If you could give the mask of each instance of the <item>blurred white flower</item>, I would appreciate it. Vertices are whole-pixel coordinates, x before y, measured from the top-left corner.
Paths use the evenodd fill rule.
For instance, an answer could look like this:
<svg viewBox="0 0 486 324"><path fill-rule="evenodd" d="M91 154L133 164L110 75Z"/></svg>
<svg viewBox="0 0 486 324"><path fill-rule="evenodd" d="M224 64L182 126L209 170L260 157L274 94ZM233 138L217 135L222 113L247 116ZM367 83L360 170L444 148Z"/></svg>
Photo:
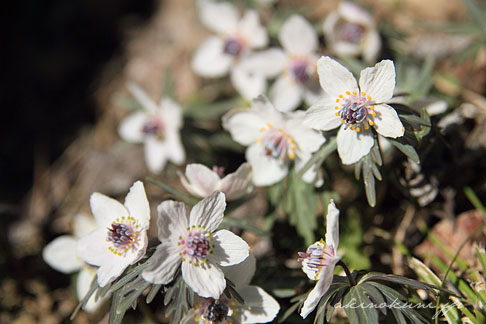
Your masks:
<svg viewBox="0 0 486 324"><path fill-rule="evenodd" d="M223 127L230 132L233 139L237 142L248 147L246 151L246 159L251 164L253 171L253 183L258 186L265 186L273 184L281 180L287 175L290 163L294 160L297 171L301 169L311 157L313 152L317 151L326 140L321 133L303 125L304 111L298 111L290 113L284 113L277 110L265 96L259 96L253 100L251 110L242 110L229 113L223 117ZM315 170L311 169L303 175L303 180L310 183L321 182Z"/></svg>
<svg viewBox="0 0 486 324"><path fill-rule="evenodd" d="M340 57L351 56L357 56L362 55L364 60L369 63L375 62L381 47L381 40L373 19L370 14L354 3L344 1L339 4L337 11L330 13L326 19L323 26L324 34L328 48L336 55Z"/></svg>
<svg viewBox="0 0 486 324"><path fill-rule="evenodd" d="M96 228L96 224L93 218L86 215L80 214L74 216L73 227L73 235L64 235L58 237L45 246L43 250L43 258L46 263L54 269L65 274L70 274L79 271L76 285L76 289L78 300L82 300L87 293L96 274L96 268L85 263L77 254L77 246L79 238L91 232ZM89 312L93 312L110 296L106 295L95 302L95 297L91 296L83 309Z"/></svg>
<svg viewBox="0 0 486 324"><path fill-rule="evenodd" d="M201 164L189 164L186 166L185 175L179 173L180 180L184 187L192 194L198 197L204 198L216 191L224 192L227 201L238 199L252 191L252 179L251 166L247 163L243 163L235 172L224 176L222 168L214 167L212 170Z"/></svg>
<svg viewBox="0 0 486 324"><path fill-rule="evenodd" d="M370 126L374 127L377 133L383 136L394 138L403 136L404 128L395 110L384 102L392 98L395 85L395 70L393 62L389 60L384 60L372 67L362 70L359 82L359 89L353 74L339 63L329 57L321 57L318 62L318 71L320 83L326 94L320 101L312 106L306 113L304 124L310 127L325 131L340 127L337 136L337 149L343 164L352 164L358 161L369 152L375 141L373 132L371 131Z"/></svg>
<svg viewBox="0 0 486 324"><path fill-rule="evenodd" d="M239 293L244 300L243 306L233 298L229 298L224 294L217 300L210 298L197 298L194 306L184 317L181 322L182 324L230 323L239 323L243 324L258 323L267 323L272 321L278 313L280 307L277 301L260 287L249 285L255 271L255 257L251 253L248 258L244 261L236 265L222 268L225 275L235 286L235 290Z"/></svg>
<svg viewBox="0 0 486 324"><path fill-rule="evenodd" d="M98 227L89 234L79 239L77 247L79 256L87 263L99 267L97 271L97 279L99 286L103 287L118 277L128 266L137 262L145 255L148 241L146 232L150 222L150 210L149 205L142 182L138 181L132 185L123 205L113 199L99 193L92 193L90 200L91 209Z"/></svg>
<svg viewBox="0 0 486 324"><path fill-rule="evenodd" d="M118 129L119 134L122 139L128 142L135 143L144 143L145 160L150 171L156 173L160 172L164 167L168 159L178 165L182 164L185 160L185 153L181 141L179 133L183 123L182 114L182 110L178 104L168 98L162 99L158 105L140 88L131 82L127 87L145 110L138 111L130 115L121 122Z"/></svg>
<svg viewBox="0 0 486 324"><path fill-rule="evenodd" d="M306 298L300 313L304 319L314 310L322 296L326 293L332 283L334 268L341 258L337 253L339 242L339 212L332 199L328 207L325 243L322 239L316 242L309 246L306 252L299 252L299 262L302 262L302 269L311 280L317 280L316 285Z"/></svg>
<svg viewBox="0 0 486 324"><path fill-rule="evenodd" d="M246 70L244 62L251 54L254 49L263 48L268 44L268 36L266 30L260 23L258 13L253 10L247 10L241 19L237 9L232 4L225 2L217 2L209 0L198 0L197 3L201 22L217 34L208 38L196 51L192 60L192 69L201 76L211 78L224 76L230 73L231 82L238 92L246 99L250 99L265 91L266 82L263 76Z"/></svg>
<svg viewBox="0 0 486 324"><path fill-rule="evenodd" d="M279 33L279 39L283 49L273 48L256 53L249 58L245 64L248 70L263 74L267 77L274 77L278 75L277 79L270 90L270 99L277 108L282 111L291 111L298 107L304 97L307 104L313 104L324 92L320 89L317 77L316 64L318 57L315 52L318 46L318 40L317 35L312 25L300 15L292 15L283 25Z"/></svg>
<svg viewBox="0 0 486 324"><path fill-rule="evenodd" d="M214 233L223 219L223 213L226 206L224 193L216 192L195 204L189 215L183 203L172 201L164 201L158 207L158 237L161 243L149 260L149 266L143 271L142 276L146 281L156 284L169 284L173 279L177 270L181 267L183 279L191 289L201 297L213 298L218 299L226 287L226 282L220 266L228 266L240 263L248 257L249 248L246 242L232 232L225 230L220 230Z"/></svg>

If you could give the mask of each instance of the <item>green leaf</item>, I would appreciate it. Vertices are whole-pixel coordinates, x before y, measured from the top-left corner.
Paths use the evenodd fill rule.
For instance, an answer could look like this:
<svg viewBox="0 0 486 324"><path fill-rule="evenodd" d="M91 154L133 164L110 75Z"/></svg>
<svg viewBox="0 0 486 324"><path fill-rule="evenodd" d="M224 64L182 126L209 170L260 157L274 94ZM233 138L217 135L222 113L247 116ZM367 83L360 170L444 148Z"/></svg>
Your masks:
<svg viewBox="0 0 486 324"><path fill-rule="evenodd" d="M158 284L157 285L153 285L150 290L148 294L147 293L146 302L147 304L151 303L156 296L158 292L159 292L162 286L163 285Z"/></svg>
<svg viewBox="0 0 486 324"><path fill-rule="evenodd" d="M351 287L349 291L345 296L343 300L343 306L351 324L378 324L378 314L372 303L367 296L365 287L359 285Z"/></svg>
<svg viewBox="0 0 486 324"><path fill-rule="evenodd" d="M295 170L293 169L289 172L288 181L287 195L286 199L290 208L289 219L289 223L295 227L299 235L303 237L307 245L312 244L315 240L314 232L317 228L317 206L318 198L314 190L314 186L303 181L297 176Z"/></svg>
<svg viewBox="0 0 486 324"><path fill-rule="evenodd" d="M385 298L377 288L367 283L360 284L360 286L364 288L366 292L366 294L370 297L373 302L373 303L377 305L379 310L385 315L386 315L387 311L387 307L378 307L385 304L386 304Z"/></svg>
<svg viewBox="0 0 486 324"><path fill-rule="evenodd" d="M420 279L424 280L427 283L432 285L439 286L441 285L441 281L433 271L423 263L419 260L413 257L409 260L409 266L413 269Z"/></svg>
<svg viewBox="0 0 486 324"><path fill-rule="evenodd" d="M363 177L365 188L366 195L368 202L371 207L374 207L376 204L375 178L375 177L373 173L372 166L373 162L372 162L369 154L364 158L363 163Z"/></svg>
<svg viewBox="0 0 486 324"><path fill-rule="evenodd" d="M297 176L298 178L302 178L302 177L312 166L316 165L320 165L330 154L336 150L337 146L337 137L331 137L328 141L324 143L321 147L307 162L302 169L299 170Z"/></svg>
<svg viewBox="0 0 486 324"><path fill-rule="evenodd" d="M199 200L195 198L178 190L167 184L159 180L154 179L147 176L146 181L147 181L157 186L172 195L177 200L185 202L186 204L193 205L197 203Z"/></svg>
<svg viewBox="0 0 486 324"><path fill-rule="evenodd" d="M394 139L392 138L387 138L388 142L389 141L397 148L409 158L413 161L418 164L420 164L420 160L418 155L416 151L413 146L405 142L405 140L401 138Z"/></svg>

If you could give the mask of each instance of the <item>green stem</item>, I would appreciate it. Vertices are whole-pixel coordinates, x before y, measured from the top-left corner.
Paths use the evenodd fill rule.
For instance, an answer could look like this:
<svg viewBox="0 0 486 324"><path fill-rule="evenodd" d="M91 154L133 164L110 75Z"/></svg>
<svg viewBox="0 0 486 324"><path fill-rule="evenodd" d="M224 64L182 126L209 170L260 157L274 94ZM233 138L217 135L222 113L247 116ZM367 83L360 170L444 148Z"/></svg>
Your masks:
<svg viewBox="0 0 486 324"><path fill-rule="evenodd" d="M337 265L341 266L344 270L348 279L349 282L351 286L356 286L356 283L349 269L346 265L345 263L340 260L341 261L338 261L336 265Z"/></svg>

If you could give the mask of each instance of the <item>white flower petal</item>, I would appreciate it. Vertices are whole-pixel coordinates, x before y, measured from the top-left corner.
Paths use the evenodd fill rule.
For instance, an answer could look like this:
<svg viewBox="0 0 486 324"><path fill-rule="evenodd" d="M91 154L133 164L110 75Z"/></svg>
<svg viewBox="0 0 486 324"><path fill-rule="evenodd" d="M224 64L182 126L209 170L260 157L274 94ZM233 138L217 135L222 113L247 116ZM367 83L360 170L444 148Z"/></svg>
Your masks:
<svg viewBox="0 0 486 324"><path fill-rule="evenodd" d="M95 277L96 273L96 269L88 266L86 266L81 269L77 278L76 288L78 300L82 300L88 292L91 286L92 282ZM95 294L88 299L86 304L82 309L86 311L91 313L96 311L106 300L110 298L110 293L104 296L95 301Z"/></svg>
<svg viewBox="0 0 486 324"><path fill-rule="evenodd" d="M322 176L322 172L320 172L320 170L317 165L314 165L307 171L303 174L302 179L304 182L308 183L313 184L317 187L321 186L323 183ZM313 155L309 153L307 154L302 154L298 155L295 161L295 165L296 171L299 171L305 166L312 156Z"/></svg>
<svg viewBox="0 0 486 324"><path fill-rule="evenodd" d="M169 284L174 278L174 276L181 263L181 257L179 254L180 250L173 242L167 241L168 242L163 242L159 245L154 253L149 260L150 263L146 269L142 273L143 279L154 284Z"/></svg>
<svg viewBox="0 0 486 324"><path fill-rule="evenodd" d="M77 249L77 255L85 261L85 262L94 266L100 266L105 263L115 263L122 259L123 257L114 254L108 249L109 245L107 239L108 231L107 227L102 227L100 226L97 230L83 237L78 240Z"/></svg>
<svg viewBox="0 0 486 324"><path fill-rule="evenodd" d="M338 110L334 108L336 105L335 99L327 95L326 95L313 105L306 111L306 115L303 123L307 126L315 129L324 130L330 130L338 127L342 124L340 116L335 114Z"/></svg>
<svg viewBox="0 0 486 324"><path fill-rule="evenodd" d="M229 266L240 263L248 257L249 253L249 246L243 239L238 236L227 230L220 230L213 234L214 239L213 243L215 247L212 254L211 254L209 259L222 266Z"/></svg>
<svg viewBox="0 0 486 324"><path fill-rule="evenodd" d="M106 286L107 284L111 282L122 274L122 273L130 263L129 260L125 260L121 256L119 262L107 262L103 264L98 268L97 273L97 281L99 286L102 287Z"/></svg>
<svg viewBox="0 0 486 324"><path fill-rule="evenodd" d="M359 82L361 91L366 93L366 96L370 96L375 103L382 103L392 98L395 85L395 67L393 61L389 60L382 60L373 67L369 67L361 71L360 80Z"/></svg>
<svg viewBox="0 0 486 324"><path fill-rule="evenodd" d="M279 48L271 48L269 49L252 53L244 57L240 63L245 69L258 73L262 75L267 78L272 78L276 76L282 72L284 68L287 61L287 57L285 53Z"/></svg>
<svg viewBox="0 0 486 324"><path fill-rule="evenodd" d="M128 216L128 212L126 208L120 203L114 199L96 192L91 195L90 200L90 204L93 215L99 227L106 228L110 226L112 222L118 218L125 216Z"/></svg>
<svg viewBox="0 0 486 324"><path fill-rule="evenodd" d="M191 61L192 68L198 75L210 78L223 76L227 74L233 62L233 57L224 53L223 49L224 45L224 41L216 36L212 36L202 43L196 51Z"/></svg>
<svg viewBox="0 0 486 324"><path fill-rule="evenodd" d="M182 109L179 104L169 98L163 98L160 103L160 110L161 119L167 122L164 127L171 129L181 129L183 121L182 113Z"/></svg>
<svg viewBox="0 0 486 324"><path fill-rule="evenodd" d="M135 218L135 219L142 230L148 228L150 223L150 210L149 203L147 199L143 183L140 181L136 181L131 187L129 192L126 197L125 206L128 210L131 217Z"/></svg>
<svg viewBox="0 0 486 324"><path fill-rule="evenodd" d="M166 200L161 203L157 208L158 214L157 222L158 230L158 237L161 242L164 242L169 239L173 237L177 238L180 235L186 233L188 225L188 218L189 220L188 212L185 205L183 203L170 200Z"/></svg>
<svg viewBox="0 0 486 324"><path fill-rule="evenodd" d="M197 294L202 297L218 299L223 292L226 286L226 282L222 270L218 267L210 263L203 266L195 266L187 261L182 263L182 273L184 280L191 289Z"/></svg>
<svg viewBox="0 0 486 324"><path fill-rule="evenodd" d="M252 111L244 110L240 110L242 111L230 112L223 117L223 127L228 131L229 131L234 141L235 141L243 145L249 145L255 143L256 139L260 136L260 129L266 125L266 122L256 113Z"/></svg>
<svg viewBox="0 0 486 324"><path fill-rule="evenodd" d="M224 272L226 278L236 285L238 291L239 291L238 287L243 287L249 285L254 274L256 269L256 260L254 255L251 252L246 259L240 263L230 266L222 267L222 271Z"/></svg>
<svg viewBox="0 0 486 324"><path fill-rule="evenodd" d="M252 169L250 163L244 163L233 173L229 174L222 179L218 185L217 190L225 193L226 198L228 201L237 199L249 193L252 189Z"/></svg>
<svg viewBox="0 0 486 324"><path fill-rule="evenodd" d="M136 84L132 82L130 82L127 86L129 90L139 103L145 108L147 112L152 113L153 113L157 110L157 106L155 102L149 97L145 91Z"/></svg>
<svg viewBox="0 0 486 324"><path fill-rule="evenodd" d="M275 126L283 124L283 117L282 113L278 111L268 99L268 98L263 95L260 95L252 100L252 110L263 120L267 123L271 123Z"/></svg>
<svg viewBox="0 0 486 324"><path fill-rule="evenodd" d="M258 186L267 186L278 182L286 176L288 172L288 164L274 158L265 155L264 149L262 145L257 143L248 147L246 154L246 158L248 162L252 165L253 173L253 183Z"/></svg>
<svg viewBox="0 0 486 324"><path fill-rule="evenodd" d="M213 171L207 167L201 164L193 163L195 164L189 164L186 166L185 175L186 180L182 181L182 183L187 190L200 197L204 197L208 196L212 193L217 190L218 184L220 180L219 176Z"/></svg>
<svg viewBox="0 0 486 324"><path fill-rule="evenodd" d="M334 269L336 264L339 260L339 257L336 257L330 262L328 266L323 268L321 271L318 282L314 288L309 294L305 301L303 306L299 314L304 318L305 318L313 311L319 302L322 297L326 292L329 288L332 282Z"/></svg>
<svg viewBox="0 0 486 324"><path fill-rule="evenodd" d="M372 134L370 132L362 131L359 133L349 128L345 129L343 125L339 130L337 136L337 148L338 152L343 164L347 165L352 164L357 162L364 156L369 153L374 143L374 139Z"/></svg>
<svg viewBox="0 0 486 324"><path fill-rule="evenodd" d="M339 244L339 211L336 207L332 198L328 206L328 211L326 219L326 233L325 238L326 244L332 246L336 254Z"/></svg>
<svg viewBox="0 0 486 324"><path fill-rule="evenodd" d="M398 116L397 112L391 107L387 105L376 105L375 107L376 117L373 119L375 123L374 126L377 132L381 135L387 137L396 138L404 135L405 129L403 125Z"/></svg>
<svg viewBox="0 0 486 324"><path fill-rule="evenodd" d="M44 247L42 255L44 260L49 266L58 271L67 274L72 273L81 269L84 264L83 260L78 257L77 252L77 241L78 241L75 237L68 235L64 235L59 237L58 237L52 241Z"/></svg>
<svg viewBox="0 0 486 324"><path fill-rule="evenodd" d="M351 72L342 65L333 59L329 57L321 57L317 63L319 79L321 86L328 95L333 98L337 98L340 94L344 95L346 91L358 91L357 83L354 77Z"/></svg>
<svg viewBox="0 0 486 324"><path fill-rule="evenodd" d="M195 225L199 225L206 228L206 231L212 232L212 231L216 230L219 225L222 221L224 215L224 211L226 207L225 197L224 193L218 192L214 192L214 193L200 201L193 207L190 213L190 217L189 226Z"/></svg>
<svg viewBox="0 0 486 324"><path fill-rule="evenodd" d="M346 20L353 23L366 26L373 26L373 20L370 14L357 5L351 2L347 1L342 1L339 6L338 9L339 14Z"/></svg>
<svg viewBox="0 0 486 324"><path fill-rule="evenodd" d="M377 132L381 135L387 137L395 138L400 137L404 135L404 128L398 116L396 111L391 106L385 105L375 105L375 111L377 114L374 118L374 126Z"/></svg>
<svg viewBox="0 0 486 324"><path fill-rule="evenodd" d="M313 53L317 49L318 43L317 34L313 27L306 19L299 15L292 15L283 25L279 34L279 40L283 47L291 54L308 54Z"/></svg>
<svg viewBox="0 0 486 324"><path fill-rule="evenodd" d="M132 143L138 143L143 142L144 136L143 131L143 126L147 118L147 114L143 112L135 112L124 119L120 124L118 128L118 132L121 138L126 141Z"/></svg>
<svg viewBox="0 0 486 324"><path fill-rule="evenodd" d="M325 95L325 93L321 87L317 84L313 85L311 83L311 88L307 87L303 87L304 91L303 92L303 96L305 101L307 105L311 106L319 102Z"/></svg>
<svg viewBox="0 0 486 324"><path fill-rule="evenodd" d="M97 228L97 225L94 218L90 215L82 214L78 214L73 216L73 235L78 238L79 238L88 234L93 231Z"/></svg>
<svg viewBox="0 0 486 324"><path fill-rule="evenodd" d="M306 114L302 111L298 111L289 115L289 119L286 124L286 128L287 132L293 139L297 145L298 151L305 154L310 153L316 152L325 141L325 139L321 132L312 129L308 126L304 125L304 121Z"/></svg>
<svg viewBox="0 0 486 324"><path fill-rule="evenodd" d="M381 41L379 33L375 30L370 30L363 44L363 58L365 62L372 63L376 62L376 59L378 55L381 48Z"/></svg>
<svg viewBox="0 0 486 324"><path fill-rule="evenodd" d="M166 143L152 137L146 139L144 149L144 153L146 162L149 170L153 173L157 173L161 172L165 165L167 161L168 155L168 151L166 145Z"/></svg>
<svg viewBox="0 0 486 324"><path fill-rule="evenodd" d="M167 132L166 135L165 145L166 147L166 152L168 152L168 157L173 164L180 165L185 162L185 151L181 141L180 134L178 130L177 130L173 132Z"/></svg>
<svg viewBox="0 0 486 324"><path fill-rule="evenodd" d="M323 24L323 30L326 42L327 45L332 48L336 40L336 28L340 19L341 19L339 15L336 11L334 11L329 14L326 18Z"/></svg>
<svg viewBox="0 0 486 324"><path fill-rule="evenodd" d="M238 290L244 300L247 307L243 307L240 317L240 323L244 324L259 323L267 323L272 321L278 313L280 309L279 303L271 296L261 288L257 286L247 286Z"/></svg>
<svg viewBox="0 0 486 324"><path fill-rule="evenodd" d="M333 43L332 47L333 51L337 56L341 57L352 56L356 56L360 54L361 50L360 44L350 43L352 42L339 41L337 41Z"/></svg>
<svg viewBox="0 0 486 324"><path fill-rule="evenodd" d="M261 48L267 45L268 41L268 37L267 32L265 27L261 25L258 14L255 10L247 10L244 15L241 19L238 25L238 30L245 39L248 45L252 48ZM222 19L218 17L217 19Z"/></svg>
<svg viewBox="0 0 486 324"><path fill-rule="evenodd" d="M291 111L297 108L302 101L303 91L302 87L298 84L292 79L288 76L281 76L275 81L270 90L270 96L271 100L276 108L281 111L286 112Z"/></svg>
<svg viewBox="0 0 486 324"><path fill-rule="evenodd" d="M197 3L199 13L201 21L209 28L216 32L221 33L226 33L235 29L237 25L239 16L237 9L229 3L225 2L218 2L206 0L198 0Z"/></svg>
<svg viewBox="0 0 486 324"><path fill-rule="evenodd" d="M230 75L231 82L240 95L246 99L251 100L260 94L265 92L266 86L266 80L264 75L256 71L249 70L244 64L239 64L233 68Z"/></svg>

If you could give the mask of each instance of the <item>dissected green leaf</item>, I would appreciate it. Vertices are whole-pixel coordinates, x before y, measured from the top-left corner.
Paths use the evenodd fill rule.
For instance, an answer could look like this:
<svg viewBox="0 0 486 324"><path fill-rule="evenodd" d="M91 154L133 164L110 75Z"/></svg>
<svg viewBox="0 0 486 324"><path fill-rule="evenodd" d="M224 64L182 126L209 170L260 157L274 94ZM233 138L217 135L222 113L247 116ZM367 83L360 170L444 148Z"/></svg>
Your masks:
<svg viewBox="0 0 486 324"><path fill-rule="evenodd" d="M410 144L406 143L404 139L400 138L395 139L391 138L387 138L387 140L391 143L409 158L413 161L418 164L420 164L420 160L418 155L414 147Z"/></svg>
<svg viewBox="0 0 486 324"><path fill-rule="evenodd" d="M351 287L349 291L345 296L343 300L343 306L351 324L378 324L378 314L372 303L368 297L366 293L366 289L361 285L358 285Z"/></svg>

